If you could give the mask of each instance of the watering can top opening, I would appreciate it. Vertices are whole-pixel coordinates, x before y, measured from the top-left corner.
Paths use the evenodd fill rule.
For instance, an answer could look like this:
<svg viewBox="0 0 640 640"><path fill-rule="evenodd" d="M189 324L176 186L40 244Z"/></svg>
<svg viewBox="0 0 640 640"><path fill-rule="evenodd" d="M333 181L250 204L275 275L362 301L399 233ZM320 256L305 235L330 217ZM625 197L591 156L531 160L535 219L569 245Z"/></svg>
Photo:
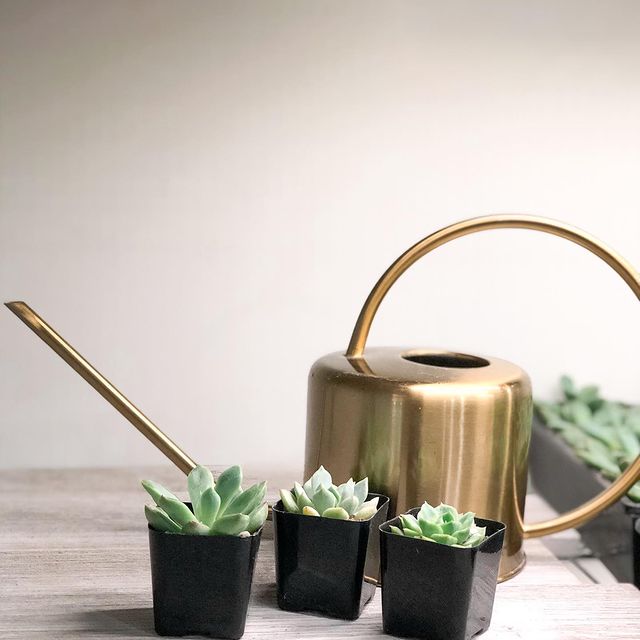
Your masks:
<svg viewBox="0 0 640 640"><path fill-rule="evenodd" d="M360 380L365 376L395 383L399 382L414 385L434 385L451 384L459 386L457 392L464 393L465 385L469 385L469 390L477 392L479 385L495 386L512 385L528 379L526 372L516 365L501 359L433 348L400 347L385 346L381 347L367 347L362 356L353 359L342 352L331 353L317 360L311 371L311 376L318 375L324 370L341 373L345 381L350 377Z"/></svg>

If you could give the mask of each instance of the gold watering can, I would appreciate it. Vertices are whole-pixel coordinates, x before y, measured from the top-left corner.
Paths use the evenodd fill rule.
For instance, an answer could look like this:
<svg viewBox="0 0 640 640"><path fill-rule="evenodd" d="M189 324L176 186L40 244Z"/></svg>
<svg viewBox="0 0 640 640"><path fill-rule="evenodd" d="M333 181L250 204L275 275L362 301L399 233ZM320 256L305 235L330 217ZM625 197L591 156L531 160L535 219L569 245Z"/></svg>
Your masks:
<svg viewBox="0 0 640 640"><path fill-rule="evenodd" d="M443 501L505 523L507 528L499 579L513 577L524 565L523 538L540 536L583 524L622 497L640 476L640 455L608 489L583 505L551 521L528 525L523 524L532 405L530 381L524 371L507 361L430 349L369 348L365 351L365 343L375 313L392 284L416 260L449 241L477 231L500 228L527 228L560 236L588 249L612 267L640 299L640 278L628 262L594 238L573 227L538 217L504 215L481 217L451 225L423 239L398 258L376 284L360 313L347 351L327 355L316 362L310 371L305 462L305 478L321 464L330 468L336 480L369 475L371 489L389 496L393 512L401 512L426 500L433 502ZM34 311L24 301L5 304L13 312L177 466L187 474L196 463Z"/></svg>
<svg viewBox="0 0 640 640"><path fill-rule="evenodd" d="M484 517L503 521L507 526L499 580L514 576L524 565L523 538L541 536L583 524L622 497L640 477L640 455L611 486L590 501L555 519L535 524L523 524L532 415L531 385L527 374L517 366L503 360L431 349L383 347L365 348L369 330L381 302L395 281L417 260L450 241L475 232L504 228L529 229L557 235L590 250L615 270L640 299L640 278L628 262L591 236L575 228L544 218L514 215L494 215L459 222L426 237L402 254L378 280L361 310L347 350L326 355L313 364L309 377L305 464L305 478L321 464L329 468L337 481L368 475L372 491L390 496L390 516L420 505L425 499L436 504L442 501Z"/></svg>

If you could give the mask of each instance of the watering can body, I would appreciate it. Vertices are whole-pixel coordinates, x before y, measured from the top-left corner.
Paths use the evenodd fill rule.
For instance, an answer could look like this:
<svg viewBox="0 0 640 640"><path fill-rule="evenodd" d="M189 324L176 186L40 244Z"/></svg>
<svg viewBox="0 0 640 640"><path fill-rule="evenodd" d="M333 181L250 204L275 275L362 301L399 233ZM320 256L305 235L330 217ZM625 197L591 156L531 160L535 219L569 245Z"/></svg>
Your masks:
<svg viewBox="0 0 640 640"><path fill-rule="evenodd" d="M390 497L390 516L418 506L427 499L431 504L448 503L463 511L474 511L478 516L504 522L506 530L499 580L514 576L524 565L523 538L548 534L582 524L619 499L640 476L640 456L606 491L575 510L544 523L524 524L524 514L532 414L531 384L527 375L520 367L502 360L427 348L365 347L368 333L381 301L398 277L419 258L452 239L479 231L500 228L525 228L558 235L586 248L610 265L640 298L640 277L626 261L594 238L568 225L542 218L509 215L480 217L454 224L426 237L399 257L376 283L360 313L347 351L325 355L314 364L309 375L305 463L305 477L309 477L321 464L329 469L337 482L368 476L371 490Z"/></svg>
<svg viewBox="0 0 640 640"><path fill-rule="evenodd" d="M432 504L446 503L507 524L501 571L505 577L518 571L524 561L522 550L522 517L527 480L527 457L530 438L532 405L530 379L520 368L505 361L425 349L417 350L384 347L368 349L363 359L351 361L339 352L327 355L313 365L309 380L305 478L323 463L337 479L369 477L371 490L389 496L393 513L403 513L427 500Z"/></svg>

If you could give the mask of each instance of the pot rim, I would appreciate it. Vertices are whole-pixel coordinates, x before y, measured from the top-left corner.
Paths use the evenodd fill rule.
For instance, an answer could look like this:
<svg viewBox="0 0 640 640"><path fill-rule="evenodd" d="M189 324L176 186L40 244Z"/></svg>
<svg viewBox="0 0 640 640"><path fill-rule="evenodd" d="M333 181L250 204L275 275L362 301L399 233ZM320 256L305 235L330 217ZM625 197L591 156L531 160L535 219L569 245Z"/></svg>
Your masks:
<svg viewBox="0 0 640 640"><path fill-rule="evenodd" d="M481 526L496 525L495 531L487 536L483 542L478 545L471 547L460 547L449 545L445 545L432 541L430 543L461 552L472 552L483 549L492 539L498 536L506 530L506 525L500 521L474 516L474 522ZM379 527L379 531L386 536L393 536L407 540L416 543L428 543L431 541L403 536L399 536L390 531L390 526L395 525L400 522L400 516L408 514L415 516L419 511L421 507L415 507L383 523Z"/></svg>
<svg viewBox="0 0 640 640"><path fill-rule="evenodd" d="M380 498L376 512L369 518L365 520L344 520L325 518L337 522L347 523L359 526L365 523L369 523L379 512L382 507L389 502L389 497L385 495L372 492L367 493L367 500L376 497ZM309 516L299 513L294 513L286 511L283 507L281 499L272 505L272 511L292 517L312 518L315 516Z"/></svg>
<svg viewBox="0 0 640 640"><path fill-rule="evenodd" d="M242 540L248 540L256 536L262 532L264 525L256 531L248 536L241 537L237 535L222 534L210 535L192 534L188 534L177 532L162 531L155 528L147 523L147 529L158 534L165 534L173 536L180 536L184 538L214 539L235 538Z"/></svg>

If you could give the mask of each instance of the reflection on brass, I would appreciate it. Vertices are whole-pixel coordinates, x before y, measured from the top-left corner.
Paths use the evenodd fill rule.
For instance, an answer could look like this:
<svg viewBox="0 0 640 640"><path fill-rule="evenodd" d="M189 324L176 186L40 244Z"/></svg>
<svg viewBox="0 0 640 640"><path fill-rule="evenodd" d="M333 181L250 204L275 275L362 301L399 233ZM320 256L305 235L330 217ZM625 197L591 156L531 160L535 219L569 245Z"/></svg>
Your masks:
<svg viewBox="0 0 640 640"><path fill-rule="evenodd" d="M502 581L516 574L524 566L523 538L544 535L583 524L619 499L640 477L640 456L611 486L586 504L545 523L523 524L532 410L531 387L527 374L517 366L498 359L452 353L436 349L364 348L368 334L379 304L398 277L418 259L447 242L477 231L504 228L523 228L549 233L569 240L591 251L614 269L640 299L640 278L631 265L592 236L562 223L531 216L501 215L476 218L453 224L425 238L401 255L378 281L366 301L359 316L347 352L330 354L318 360L311 369L309 380L305 468L306 478L321 464L329 467L336 481L369 475L371 490L391 497L390 517L426 501L451 503L459 509L475 511L479 516L499 520L508 525L499 576Z"/></svg>
<svg viewBox="0 0 640 640"><path fill-rule="evenodd" d="M195 465L194 461L188 456L120 392L34 311L25 302L10 302L5 305L30 328L68 364L78 373L134 426L181 470L188 474Z"/></svg>

